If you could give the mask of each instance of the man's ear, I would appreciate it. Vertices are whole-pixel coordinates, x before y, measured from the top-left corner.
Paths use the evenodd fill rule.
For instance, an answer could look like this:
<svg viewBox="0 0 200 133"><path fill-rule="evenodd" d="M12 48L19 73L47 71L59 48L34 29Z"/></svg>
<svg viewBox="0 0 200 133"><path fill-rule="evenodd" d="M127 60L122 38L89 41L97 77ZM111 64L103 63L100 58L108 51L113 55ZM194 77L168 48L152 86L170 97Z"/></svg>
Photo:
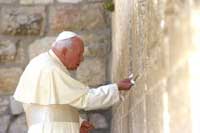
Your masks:
<svg viewBox="0 0 200 133"><path fill-rule="evenodd" d="M68 49L67 48L63 48L62 51L62 56L66 57L65 56L67 55L68 51Z"/></svg>

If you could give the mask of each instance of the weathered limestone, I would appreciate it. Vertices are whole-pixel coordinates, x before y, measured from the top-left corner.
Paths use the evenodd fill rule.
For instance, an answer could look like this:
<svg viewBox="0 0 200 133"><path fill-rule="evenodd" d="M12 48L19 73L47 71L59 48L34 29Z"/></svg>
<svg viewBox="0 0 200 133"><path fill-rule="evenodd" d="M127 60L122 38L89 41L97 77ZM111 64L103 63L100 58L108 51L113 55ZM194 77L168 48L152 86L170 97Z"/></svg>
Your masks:
<svg viewBox="0 0 200 133"><path fill-rule="evenodd" d="M30 59L31 59L36 56L43 52L47 52L51 47L52 43L54 42L56 38L54 37L44 37L46 38L42 38L35 41L31 44L30 43L29 50L29 55Z"/></svg>
<svg viewBox="0 0 200 133"><path fill-rule="evenodd" d="M0 116L7 114L8 114L8 113L9 105L8 107L9 103L9 98L6 96L1 96L0 99Z"/></svg>
<svg viewBox="0 0 200 133"><path fill-rule="evenodd" d="M18 0L0 0L0 3L6 4L10 4L16 2Z"/></svg>
<svg viewBox="0 0 200 133"><path fill-rule="evenodd" d="M128 113L128 128L130 133L134 132L143 133L146 131L145 115L145 109L144 111L145 107L144 102L143 100L141 103L135 106L133 112L132 111L129 115Z"/></svg>
<svg viewBox="0 0 200 133"><path fill-rule="evenodd" d="M4 116L0 116L0 132L2 133L6 133L8 127L10 122L10 116L8 115L2 115Z"/></svg>
<svg viewBox="0 0 200 133"><path fill-rule="evenodd" d="M4 40L6 41L0 41L0 62L13 61L15 57L16 53L16 46L15 42L13 42L9 40Z"/></svg>
<svg viewBox="0 0 200 133"><path fill-rule="evenodd" d="M106 117L99 113L94 113L90 115L89 118L90 122L93 124L96 129L101 129L108 128L109 124L107 122L105 118Z"/></svg>
<svg viewBox="0 0 200 133"><path fill-rule="evenodd" d="M0 93L4 92L2 91L9 92L13 92L15 89L18 82L19 78L22 73L22 69L17 67L14 67L10 68L1 68L0 71Z"/></svg>
<svg viewBox="0 0 200 133"><path fill-rule="evenodd" d="M19 8L14 7L6 8L8 7L3 7L2 9L1 16L2 20L1 27L0 27L3 34L12 35L42 35L44 31L45 17L45 8L43 7L17 7Z"/></svg>
<svg viewBox="0 0 200 133"><path fill-rule="evenodd" d="M27 127L25 115L23 114L21 115L19 115L11 124L9 128L8 133L27 133L27 129L29 129Z"/></svg>
<svg viewBox="0 0 200 133"><path fill-rule="evenodd" d="M188 55L191 49L188 45L192 46L189 33L191 35L190 22L190 5L188 0L179 2L167 0L168 1L159 0L155 1L141 0L115 0L115 11L112 15L112 44L112 64L111 79L114 81L118 80L123 77L127 77L129 73L133 73L135 77L138 73L140 76L132 90L124 95L126 99L113 108L112 133L126 133L130 132L149 133L159 133L168 132L173 133L182 132L187 133L191 132L192 123L191 120L191 108L189 84L188 65L189 56Z"/></svg>
<svg viewBox="0 0 200 133"><path fill-rule="evenodd" d="M85 47L84 54L85 57L105 57L109 54L110 50L110 31L108 30L100 30L95 32L89 33L81 33L80 35L82 38L84 42Z"/></svg>
<svg viewBox="0 0 200 133"><path fill-rule="evenodd" d="M92 44L94 45L89 45L85 47L84 56L93 57L106 57L106 56L109 52L110 51L108 47L109 47L108 44Z"/></svg>
<svg viewBox="0 0 200 133"><path fill-rule="evenodd" d="M57 0L58 2L63 3L78 3L82 1L83 0Z"/></svg>
<svg viewBox="0 0 200 133"><path fill-rule="evenodd" d="M181 65L183 66L178 67L176 71L172 74L169 76L167 89L169 101L170 122L169 120L169 122L170 132L174 133L179 132L187 133L192 132L191 125L191 108L190 97L191 97L189 85L188 83L189 77L188 78L189 72L189 68L187 65L187 63L183 64Z"/></svg>
<svg viewBox="0 0 200 133"><path fill-rule="evenodd" d="M77 76L76 76L78 80L88 85L93 86L97 86L101 84L104 84L106 79L104 78L106 78L105 67L106 67L105 64L105 60L101 59L85 59L80 65L80 66L77 71Z"/></svg>
<svg viewBox="0 0 200 133"><path fill-rule="evenodd" d="M33 4L50 4L54 2L54 0L20 0L20 4L28 5Z"/></svg>
<svg viewBox="0 0 200 133"><path fill-rule="evenodd" d="M59 6L55 6L50 8L49 20L50 26L50 32L52 33L56 33L60 32L64 30L77 30L81 29L82 31L85 30L93 30L99 28L101 28L100 29L105 27L105 19L103 15L102 6L102 4L91 4L93 5L87 4L89 5L73 5Z"/></svg>
<svg viewBox="0 0 200 133"><path fill-rule="evenodd" d="M23 104L17 101L11 96L10 99L10 110L13 116L14 115L18 115L24 112L22 105Z"/></svg>
<svg viewBox="0 0 200 133"><path fill-rule="evenodd" d="M163 100L164 94L164 90L166 87L165 83L163 82L162 84L162 82L159 84L149 92L146 96L146 114L147 128L147 132L150 133L158 133L163 132L163 125L164 118L163 114L164 110L164 104Z"/></svg>

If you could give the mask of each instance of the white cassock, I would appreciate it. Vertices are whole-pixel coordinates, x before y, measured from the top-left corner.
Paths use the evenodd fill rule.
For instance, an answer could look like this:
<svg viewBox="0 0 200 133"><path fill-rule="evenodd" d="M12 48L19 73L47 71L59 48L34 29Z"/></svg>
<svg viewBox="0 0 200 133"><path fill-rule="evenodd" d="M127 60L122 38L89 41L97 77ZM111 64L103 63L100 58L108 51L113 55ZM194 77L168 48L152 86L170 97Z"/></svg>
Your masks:
<svg viewBox="0 0 200 133"><path fill-rule="evenodd" d="M69 73L59 59L51 49L49 52L43 53L31 60L23 73L21 77L18 85L15 92L14 97L16 100L22 102L26 115L27 121L29 128L28 133L79 133L80 124L79 123L79 109L90 110L106 108L111 106L119 101L119 95L118 88L116 84L112 84L103 86L93 89L91 89L78 81L70 77Z"/></svg>

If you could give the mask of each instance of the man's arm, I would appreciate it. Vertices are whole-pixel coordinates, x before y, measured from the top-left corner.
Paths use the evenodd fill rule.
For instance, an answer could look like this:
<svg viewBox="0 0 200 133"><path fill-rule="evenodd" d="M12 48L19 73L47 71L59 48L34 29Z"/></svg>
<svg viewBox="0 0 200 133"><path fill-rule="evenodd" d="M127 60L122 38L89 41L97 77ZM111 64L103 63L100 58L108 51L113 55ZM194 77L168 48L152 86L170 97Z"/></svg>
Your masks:
<svg viewBox="0 0 200 133"><path fill-rule="evenodd" d="M116 103L120 100L119 91L120 90L128 90L130 89L132 85L130 81L130 79L120 80L117 84L112 84L101 86L97 88L89 89L88 93L87 93L81 97L74 101L69 104L72 106L81 109L87 110L104 109L109 107Z"/></svg>

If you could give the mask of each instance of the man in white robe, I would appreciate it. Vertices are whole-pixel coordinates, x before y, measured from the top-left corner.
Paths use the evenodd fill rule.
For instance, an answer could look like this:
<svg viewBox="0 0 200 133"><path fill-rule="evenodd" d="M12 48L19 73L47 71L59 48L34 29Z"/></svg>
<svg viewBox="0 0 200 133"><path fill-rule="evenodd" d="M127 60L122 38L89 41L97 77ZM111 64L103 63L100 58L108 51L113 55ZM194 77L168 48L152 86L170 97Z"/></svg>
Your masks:
<svg viewBox="0 0 200 133"><path fill-rule="evenodd" d="M116 83L102 86L93 89L72 78L67 70L76 70L80 64L83 59L84 45L82 39L76 34L69 31L61 32L52 46L52 49L47 52L41 54L30 61L22 75L19 82L15 92L14 97L17 101L22 102L24 108L29 129L28 133L80 133L79 114L78 109L90 110L107 108L119 101L119 90L129 90L133 84L131 83L129 79L122 80Z"/></svg>

